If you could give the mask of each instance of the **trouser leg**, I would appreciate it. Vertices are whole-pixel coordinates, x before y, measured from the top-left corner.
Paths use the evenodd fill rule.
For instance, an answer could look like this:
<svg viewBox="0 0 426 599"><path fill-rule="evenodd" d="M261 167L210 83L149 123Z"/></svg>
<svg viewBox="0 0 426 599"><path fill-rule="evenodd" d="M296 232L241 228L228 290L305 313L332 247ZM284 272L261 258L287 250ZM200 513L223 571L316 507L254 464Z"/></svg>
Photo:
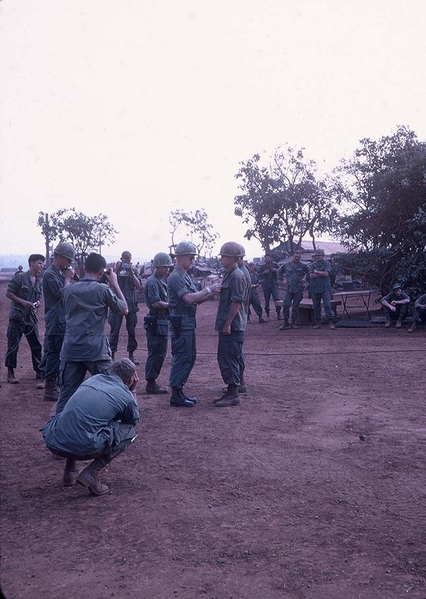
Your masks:
<svg viewBox="0 0 426 599"><path fill-rule="evenodd" d="M322 298L324 306L324 309L327 320L333 320L335 316L331 307L331 293L328 291L324 291L322 294Z"/></svg>
<svg viewBox="0 0 426 599"><path fill-rule="evenodd" d="M122 323L123 315L114 313L115 312L110 312L108 316L108 322L110 325L110 331L109 342L112 354L114 354L117 352L119 337L120 330Z"/></svg>
<svg viewBox="0 0 426 599"><path fill-rule="evenodd" d="M319 293L312 293L312 300L313 304L314 318L317 325L321 322L321 294Z"/></svg>
<svg viewBox="0 0 426 599"><path fill-rule="evenodd" d="M85 362L66 362L61 364L59 378L60 392L56 408L56 414L58 414L62 411L70 397L71 397L84 380L87 370Z"/></svg>
<svg viewBox="0 0 426 599"><path fill-rule="evenodd" d="M5 359L5 366L9 368L15 369L17 366L17 356L19 348L20 341L22 337L24 330L24 325L15 320L9 320L7 332L7 351Z"/></svg>
<svg viewBox="0 0 426 599"><path fill-rule="evenodd" d="M138 319L137 316L137 312L130 312L126 317L126 328L128 336L127 349L128 353L133 353L137 349L138 345L136 337L136 327Z"/></svg>
<svg viewBox="0 0 426 599"><path fill-rule="evenodd" d="M167 352L167 348L168 336L158 335L153 336L149 331L146 331L147 339L147 344L148 354L145 366L145 380L156 380L160 374Z"/></svg>
<svg viewBox="0 0 426 599"><path fill-rule="evenodd" d="M239 332L237 333L231 333L231 335L224 335L223 333L219 333L217 356L218 363L223 381L227 385L235 385L239 386L241 381L241 375L244 371L244 356L243 352L244 332Z"/></svg>
<svg viewBox="0 0 426 599"><path fill-rule="evenodd" d="M46 335L44 345L44 355L43 359L44 365L44 379L51 381L57 381L59 375L60 365L60 352L62 347L64 336L62 335Z"/></svg>
<svg viewBox="0 0 426 599"><path fill-rule="evenodd" d="M169 379L169 386L180 388L185 384L191 372L196 360L196 345L195 330L182 330L179 337L172 337L171 341L172 359L171 369Z"/></svg>
<svg viewBox="0 0 426 599"><path fill-rule="evenodd" d="M302 292L297 292L293 294L292 315L291 319L294 324L297 320L299 311L299 306L301 301L303 297L303 292L301 291Z"/></svg>

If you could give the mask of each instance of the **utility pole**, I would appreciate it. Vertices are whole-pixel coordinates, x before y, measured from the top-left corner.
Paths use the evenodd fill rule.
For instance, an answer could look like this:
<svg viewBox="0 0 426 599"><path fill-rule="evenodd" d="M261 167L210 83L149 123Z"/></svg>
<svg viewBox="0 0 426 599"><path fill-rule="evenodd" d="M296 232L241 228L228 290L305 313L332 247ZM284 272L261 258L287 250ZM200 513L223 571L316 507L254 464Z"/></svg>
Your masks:
<svg viewBox="0 0 426 599"><path fill-rule="evenodd" d="M45 253L46 251L45 259L46 267L50 267L50 259L49 238L49 220L48 213L45 213Z"/></svg>

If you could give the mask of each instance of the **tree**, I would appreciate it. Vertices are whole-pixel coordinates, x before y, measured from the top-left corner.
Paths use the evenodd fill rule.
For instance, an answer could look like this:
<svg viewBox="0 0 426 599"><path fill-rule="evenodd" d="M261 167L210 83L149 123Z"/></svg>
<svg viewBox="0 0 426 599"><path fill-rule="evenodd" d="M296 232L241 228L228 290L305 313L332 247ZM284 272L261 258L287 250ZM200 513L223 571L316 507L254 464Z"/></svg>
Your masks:
<svg viewBox="0 0 426 599"><path fill-rule="evenodd" d="M176 246L175 239L176 232L183 226L186 229L191 241L197 248L198 254L202 256L202 252L206 253L212 248L214 243L219 236L218 233L213 232L213 225L208 222L208 216L204 208L202 208L194 213L180 210L170 211L169 222L172 228L171 232L172 244L172 248Z"/></svg>
<svg viewBox="0 0 426 599"><path fill-rule="evenodd" d="M62 209L57 212L50 215L40 211L37 224L42 230L43 237L51 243L56 240L61 241L67 241L71 243L76 251L76 255L75 259L81 270L87 256L91 251L99 250L100 253L102 246L112 244L117 232L108 221L108 216L101 214L91 217L87 216L73 209Z"/></svg>
<svg viewBox="0 0 426 599"><path fill-rule="evenodd" d="M234 213L243 219L243 222L250 225L245 234L246 239L257 238L265 251L269 251L273 242L283 239L288 242L291 254L306 235L311 236L315 248L315 235L332 229L337 215L336 208L329 199L328 180L318 178L316 163L312 160L305 159L302 148L298 150L287 146L278 148L268 168L260 165L260 156L256 153L251 159L241 163L241 167L235 177L241 181L239 188L242 192L234 198Z"/></svg>
<svg viewBox="0 0 426 599"><path fill-rule="evenodd" d="M360 140L360 147L356 150L353 158L341 161L334 173L335 179L334 196L346 209L340 220L340 231L343 242L350 247L361 247L367 250L386 248L396 250L404 245L413 252L420 249L415 235L411 235L408 222L413 219L420 209L426 210L426 144L418 141L415 133L402 125L393 135L382 137L377 142L368 138Z"/></svg>

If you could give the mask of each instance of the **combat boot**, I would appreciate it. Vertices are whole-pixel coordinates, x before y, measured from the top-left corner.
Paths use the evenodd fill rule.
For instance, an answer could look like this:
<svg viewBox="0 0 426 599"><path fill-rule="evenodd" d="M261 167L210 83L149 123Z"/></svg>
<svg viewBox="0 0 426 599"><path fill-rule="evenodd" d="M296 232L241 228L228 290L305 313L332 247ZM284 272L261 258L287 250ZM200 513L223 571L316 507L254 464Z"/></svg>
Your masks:
<svg viewBox="0 0 426 599"><path fill-rule="evenodd" d="M55 380L46 380L45 390L43 396L43 400L50 401L57 401L58 399L60 390Z"/></svg>
<svg viewBox="0 0 426 599"><path fill-rule="evenodd" d="M281 320L283 319L281 313L281 308L278 308L277 310L276 308L277 320Z"/></svg>
<svg viewBox="0 0 426 599"><path fill-rule="evenodd" d="M329 321L329 327L331 330L335 330L335 326L333 322L331 321Z"/></svg>
<svg viewBox="0 0 426 599"><path fill-rule="evenodd" d="M191 397L187 396L183 389L183 387L181 387L180 390L180 394L185 400L190 401L194 404L197 404L197 398L195 397Z"/></svg>
<svg viewBox="0 0 426 599"><path fill-rule="evenodd" d="M399 319L398 319L396 324L396 328L401 328L402 326L402 321Z"/></svg>
<svg viewBox="0 0 426 599"><path fill-rule="evenodd" d="M284 318L284 322L282 326L279 327L280 330L285 330L289 328L289 323L288 318Z"/></svg>
<svg viewBox="0 0 426 599"><path fill-rule="evenodd" d="M74 485L78 476L78 471L76 467L76 460L71 458L67 458L63 476L63 487L69 487Z"/></svg>
<svg viewBox="0 0 426 599"><path fill-rule="evenodd" d="M238 396L238 385L228 385L226 394L225 392L222 397L214 400L213 402L216 407L228 407L238 405L240 404L240 399Z"/></svg>
<svg viewBox="0 0 426 599"><path fill-rule="evenodd" d="M267 323L270 319L270 314L269 310L265 310L266 316L265 322L266 321Z"/></svg>
<svg viewBox="0 0 426 599"><path fill-rule="evenodd" d="M12 368L8 368L7 382L11 384L18 384L19 382L19 380L15 378L14 369Z"/></svg>
<svg viewBox="0 0 426 599"><path fill-rule="evenodd" d="M129 352L128 357L129 355L129 359L133 362L134 365L140 365L140 362L135 359L133 352Z"/></svg>
<svg viewBox="0 0 426 599"><path fill-rule="evenodd" d="M94 495L101 496L109 491L109 487L101 483L98 479L100 471L110 462L110 459L102 455L101 457L97 458L86 467L76 478L76 482L85 487Z"/></svg>
<svg viewBox="0 0 426 599"><path fill-rule="evenodd" d="M170 404L171 406L180 407L194 407L195 404L191 401L183 396L181 392L181 388L173 387L172 388L172 393L170 399Z"/></svg>
<svg viewBox="0 0 426 599"><path fill-rule="evenodd" d="M390 328L391 326L391 320L389 319L387 319L385 326L385 328Z"/></svg>
<svg viewBox="0 0 426 599"><path fill-rule="evenodd" d="M409 333L413 333L415 331L416 327L416 323L414 320L408 329L407 332Z"/></svg>
<svg viewBox="0 0 426 599"><path fill-rule="evenodd" d="M43 374L41 371L37 371L39 372L36 372L36 380L38 380L39 381L36 386L37 389L44 389L45 387L45 382L43 378Z"/></svg>
<svg viewBox="0 0 426 599"><path fill-rule="evenodd" d="M265 323L265 321L262 316L261 314L258 318L258 322L261 324Z"/></svg>
<svg viewBox="0 0 426 599"><path fill-rule="evenodd" d="M247 394L247 387L244 376L242 373L240 376L240 384L238 387L238 393Z"/></svg>
<svg viewBox="0 0 426 599"><path fill-rule="evenodd" d="M157 383L155 379L149 379L151 380L147 380L146 391L147 394L167 394L168 390L165 388L160 387Z"/></svg>

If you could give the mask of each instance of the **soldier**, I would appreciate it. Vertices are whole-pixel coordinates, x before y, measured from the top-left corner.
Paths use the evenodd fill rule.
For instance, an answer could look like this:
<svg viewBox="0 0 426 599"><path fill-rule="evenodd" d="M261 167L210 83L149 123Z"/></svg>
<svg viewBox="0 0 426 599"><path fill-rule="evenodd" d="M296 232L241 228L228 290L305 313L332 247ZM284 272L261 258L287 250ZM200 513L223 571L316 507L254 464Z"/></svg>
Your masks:
<svg viewBox="0 0 426 599"><path fill-rule="evenodd" d="M391 325L391 320L396 320L396 328L401 328L402 322L408 315L408 306L410 299L408 295L403 292L400 284L398 283L393 285L391 292L381 299L381 303L386 316L386 321L385 328L389 328Z"/></svg>
<svg viewBox="0 0 426 599"><path fill-rule="evenodd" d="M168 296L168 292L166 280L170 269L173 265L170 255L162 252L154 256L152 265L154 269L153 273L148 279L144 288L146 304L149 310L149 314L144 319L144 326L146 333L148 354L145 366L146 392L149 394L160 394L167 393L168 390L159 386L156 381L161 371L167 351L168 331L168 315L169 309Z"/></svg>
<svg viewBox="0 0 426 599"><path fill-rule="evenodd" d="M105 334L105 325L109 309L125 316L128 312L127 304L118 282L116 272L105 270L106 264L104 257L96 253L90 253L86 260L85 265L86 275L78 282L66 288L64 292L64 304L66 323L65 335L61 351L60 380L61 389L56 408L56 414L61 412L69 399L84 380L87 372L91 374L108 374L112 363L112 358L108 340ZM101 281L105 279L110 286Z"/></svg>
<svg viewBox="0 0 426 599"><path fill-rule="evenodd" d="M270 310L270 301L271 295L275 303L279 300L277 278L278 264L272 261L272 258L270 254L265 254L265 263L260 267L259 272L265 303L266 320L269 320ZM275 305L277 320L281 320L281 306Z"/></svg>
<svg viewBox="0 0 426 599"><path fill-rule="evenodd" d="M314 328L317 329L321 328L321 300L323 301L325 314L331 330L336 330L333 322L334 318L334 314L331 305L331 296L332 288L330 279L331 269L331 264L324 259L325 253L323 249L318 248L314 255L315 261L310 264L308 268L310 281L309 283L313 306L315 322Z"/></svg>
<svg viewBox="0 0 426 599"><path fill-rule="evenodd" d="M227 242L220 249L221 261L225 271L225 275L223 279L215 325L215 330L219 333L217 356L219 367L223 380L227 387L222 396L213 402L216 407L229 407L240 404L238 389L241 383L241 375L244 371L244 361L243 346L247 316L246 302L249 288L249 284L244 274L238 266L238 262L241 255L241 246L235 242Z"/></svg>
<svg viewBox="0 0 426 599"><path fill-rule="evenodd" d="M412 316L412 323L408 330L409 334L410 333L414 332L418 320L421 320L422 322L426 322L426 294L422 294L416 301L414 305L414 308Z"/></svg>
<svg viewBox="0 0 426 599"><path fill-rule="evenodd" d="M258 317L258 322L262 324L266 321L263 318L263 313L261 304L258 292L258 288L260 281L258 273L256 272L254 263L249 263L248 268L250 276L251 281L250 286L249 303L248 318L248 323L250 320L250 306L252 306L255 312Z"/></svg>
<svg viewBox="0 0 426 599"><path fill-rule="evenodd" d="M45 382L44 400L57 401L59 394L58 380L60 367L60 354L65 333L65 312L63 302L64 290L75 276L74 269L70 266L75 257L75 251L72 245L66 242L60 242L54 250L54 257L52 265L45 272L43 278L43 290L45 310L45 329L43 366Z"/></svg>
<svg viewBox="0 0 426 599"><path fill-rule="evenodd" d="M8 369L7 381L11 384L19 383L14 371L17 365L17 355L21 339L24 334L31 349L32 365L36 375L36 379L40 381L36 386L40 389L44 388L40 367L42 348L38 331L38 315L37 311L42 293L42 284L41 275L45 258L40 254L33 254L28 257L29 270L15 275L8 285L6 296L12 301L9 314L9 321L7 333L8 346L5 361L5 365Z"/></svg>
<svg viewBox="0 0 426 599"><path fill-rule="evenodd" d="M44 439L49 450L56 455L66 458L66 462L63 477L63 487L73 486L76 482L87 488L91 494L98 496L109 492L108 487L99 481L99 473L137 437L134 427L139 420L139 412L135 393L138 377L133 362L125 357L111 365L111 374L99 374L91 377L80 386L67 403L63 411L51 418L42 430ZM94 460L79 473L75 465L78 460Z"/></svg>
<svg viewBox="0 0 426 599"><path fill-rule="evenodd" d="M137 313L139 309L136 292L141 287L141 283L131 263L132 257L131 252L123 251L120 260L116 263L115 270L120 288L126 300L128 308L128 312L125 316L126 322L126 328L128 337L127 344L127 350L129 359L139 366L139 362L135 361L134 352L138 346L136 337ZM123 314L110 311L108 317L108 321L111 327L109 341L113 359L117 351L120 330L123 318Z"/></svg>
<svg viewBox="0 0 426 599"><path fill-rule="evenodd" d="M193 407L197 401L195 397L191 398L185 394L183 388L195 363L196 355L196 313L197 305L207 301L211 296L220 292L221 284L216 283L199 291L197 291L191 278L188 273L197 252L195 247L191 242L182 241L175 248L176 265L173 271L169 276L167 281L169 302L172 357L172 361L169 382L171 389L170 405L178 407Z"/></svg>
<svg viewBox="0 0 426 599"><path fill-rule="evenodd" d="M292 261L281 266L278 271L278 279L284 279L285 285L285 291L283 305L284 324L280 327L280 331L289 328L290 306L292 305L291 323L290 328L296 328L296 322L298 315L298 309L301 299L302 301L306 277L308 272L308 268L305 264L301 263L301 250L295 250Z"/></svg>

